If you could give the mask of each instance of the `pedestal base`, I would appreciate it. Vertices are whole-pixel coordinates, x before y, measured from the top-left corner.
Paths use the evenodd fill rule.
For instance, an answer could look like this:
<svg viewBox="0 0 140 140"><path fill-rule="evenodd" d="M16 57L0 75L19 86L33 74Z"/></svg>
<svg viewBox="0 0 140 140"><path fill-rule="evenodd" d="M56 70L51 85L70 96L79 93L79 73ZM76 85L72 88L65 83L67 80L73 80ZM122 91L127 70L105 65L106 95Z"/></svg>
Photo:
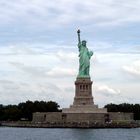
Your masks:
<svg viewBox="0 0 140 140"><path fill-rule="evenodd" d="M107 113L107 109L105 108L98 108L98 106L96 105L71 105L70 108L64 108L62 109L62 113Z"/></svg>
<svg viewBox="0 0 140 140"><path fill-rule="evenodd" d="M91 82L90 77L85 77L83 78L77 78L75 82L75 95L73 105L70 106L70 108L66 108L62 109L62 113L107 113L107 109L103 108L98 108L98 106L94 104L94 102L92 94L92 80Z"/></svg>

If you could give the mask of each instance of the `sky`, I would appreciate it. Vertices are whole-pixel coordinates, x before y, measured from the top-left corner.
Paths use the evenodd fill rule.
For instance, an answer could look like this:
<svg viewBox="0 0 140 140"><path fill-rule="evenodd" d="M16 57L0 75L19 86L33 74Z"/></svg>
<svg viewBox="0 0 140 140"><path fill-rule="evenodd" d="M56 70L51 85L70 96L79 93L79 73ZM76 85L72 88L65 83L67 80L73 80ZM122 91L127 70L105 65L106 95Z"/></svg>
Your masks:
<svg viewBox="0 0 140 140"><path fill-rule="evenodd" d="M101 107L107 104L112 103L118 104L126 102L129 103L140 103L140 37L140 0L88 0L84 1L78 0L30 0L0 0L0 104L17 104L29 100L36 101L34 100L55 101L62 107L60 108L67 107L72 104L75 93L75 88L74 83L76 79L78 72L79 63L77 43L77 29L81 29L81 39L86 40L88 49L94 51L94 54L91 60L90 75L93 82L93 90L94 102Z"/></svg>

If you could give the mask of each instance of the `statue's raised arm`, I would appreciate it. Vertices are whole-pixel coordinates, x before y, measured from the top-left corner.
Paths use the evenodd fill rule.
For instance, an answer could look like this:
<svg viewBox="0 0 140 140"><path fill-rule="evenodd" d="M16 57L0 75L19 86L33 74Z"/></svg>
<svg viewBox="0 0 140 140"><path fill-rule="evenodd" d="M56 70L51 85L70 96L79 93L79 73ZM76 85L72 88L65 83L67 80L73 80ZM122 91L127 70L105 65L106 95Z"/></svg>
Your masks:
<svg viewBox="0 0 140 140"><path fill-rule="evenodd" d="M82 43L81 42L80 35L80 29L77 30L78 38L78 44Z"/></svg>

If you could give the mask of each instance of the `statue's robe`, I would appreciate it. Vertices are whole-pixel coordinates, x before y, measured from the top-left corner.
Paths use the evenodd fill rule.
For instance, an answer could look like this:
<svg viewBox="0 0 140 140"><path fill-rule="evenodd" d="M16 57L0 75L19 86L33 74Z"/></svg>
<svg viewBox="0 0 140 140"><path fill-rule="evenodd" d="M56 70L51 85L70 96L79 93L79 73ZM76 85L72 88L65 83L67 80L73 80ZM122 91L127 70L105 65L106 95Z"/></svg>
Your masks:
<svg viewBox="0 0 140 140"><path fill-rule="evenodd" d="M78 44L79 52L79 72L78 77L89 77L89 73L90 61L90 57L91 57L87 47L82 45L81 43Z"/></svg>

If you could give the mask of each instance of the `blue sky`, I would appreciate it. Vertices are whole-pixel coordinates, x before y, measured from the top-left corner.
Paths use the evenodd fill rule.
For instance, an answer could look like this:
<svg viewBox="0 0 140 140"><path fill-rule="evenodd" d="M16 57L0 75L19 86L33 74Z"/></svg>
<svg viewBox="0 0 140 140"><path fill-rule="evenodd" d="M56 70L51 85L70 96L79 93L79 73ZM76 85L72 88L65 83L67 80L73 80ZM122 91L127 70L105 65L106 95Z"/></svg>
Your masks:
<svg viewBox="0 0 140 140"><path fill-rule="evenodd" d="M31 100L53 100L58 102L63 107L67 107L73 102L74 92L74 82L78 72L78 60L77 37L76 29L81 28L81 38L87 41L87 45L89 49L94 51L94 55L91 60L91 77L93 81L93 93L95 104L102 106L108 103L121 103L125 102L134 103L139 103L140 99L140 85L140 42L139 38L140 34L140 14L140 0L89 0L83 1L77 0L73 1L69 0L29 0L0 0L0 80L0 104L16 104L22 101Z"/></svg>

